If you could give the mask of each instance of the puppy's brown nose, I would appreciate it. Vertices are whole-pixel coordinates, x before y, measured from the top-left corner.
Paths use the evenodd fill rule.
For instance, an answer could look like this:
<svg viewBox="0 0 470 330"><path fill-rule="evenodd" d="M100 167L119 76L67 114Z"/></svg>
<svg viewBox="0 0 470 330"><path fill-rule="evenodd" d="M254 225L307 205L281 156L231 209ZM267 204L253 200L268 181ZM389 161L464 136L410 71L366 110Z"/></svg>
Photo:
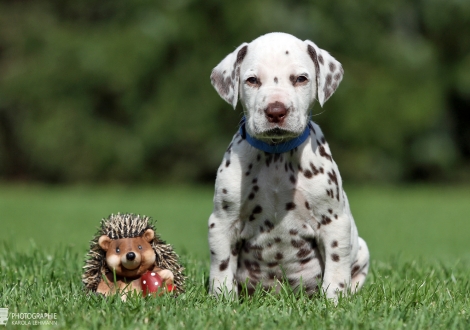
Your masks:
<svg viewBox="0 0 470 330"><path fill-rule="evenodd" d="M276 102L268 104L268 106L265 110L265 114L267 118L270 123L275 123L282 124L283 121L287 114L287 109L286 109L284 104L280 102Z"/></svg>

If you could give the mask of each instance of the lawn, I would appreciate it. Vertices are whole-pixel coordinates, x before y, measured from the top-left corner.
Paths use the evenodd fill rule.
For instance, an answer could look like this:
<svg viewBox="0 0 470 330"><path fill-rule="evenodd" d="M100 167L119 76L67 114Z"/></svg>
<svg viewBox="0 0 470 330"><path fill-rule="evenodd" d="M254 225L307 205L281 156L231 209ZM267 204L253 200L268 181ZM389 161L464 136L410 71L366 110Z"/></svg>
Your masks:
<svg viewBox="0 0 470 330"><path fill-rule="evenodd" d="M127 187L123 186L93 187L51 187L27 186L0 186L0 307L8 307L12 313L56 313L58 328L90 329L94 328L165 329L310 329L470 329L470 251L469 247L470 235L470 189L466 187L421 186L417 187L346 187L360 235L367 241L372 255L371 272L365 287L358 295L344 299L335 307L321 296L312 299L292 294L287 287L280 297L258 291L253 298L236 301L220 301L208 296L206 290L209 261L206 237L207 220L212 208L212 187ZM105 299L84 295L80 280L83 259L101 218L120 211L146 214L157 220L157 230L180 254L188 276L187 293L177 298L166 296L154 299L135 298L123 304L119 299ZM14 327L10 318L8 327Z"/></svg>

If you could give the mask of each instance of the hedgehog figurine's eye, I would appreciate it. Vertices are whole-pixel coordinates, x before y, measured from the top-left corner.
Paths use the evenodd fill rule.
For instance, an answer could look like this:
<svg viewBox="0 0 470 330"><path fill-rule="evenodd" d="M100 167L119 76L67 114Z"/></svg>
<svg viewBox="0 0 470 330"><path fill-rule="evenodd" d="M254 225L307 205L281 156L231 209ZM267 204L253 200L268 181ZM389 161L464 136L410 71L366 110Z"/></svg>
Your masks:
<svg viewBox="0 0 470 330"><path fill-rule="evenodd" d="M116 248L116 253L120 253L120 249L118 248Z"/></svg>
<svg viewBox="0 0 470 330"><path fill-rule="evenodd" d="M139 244L138 249L142 250L142 246L140 245Z"/></svg>

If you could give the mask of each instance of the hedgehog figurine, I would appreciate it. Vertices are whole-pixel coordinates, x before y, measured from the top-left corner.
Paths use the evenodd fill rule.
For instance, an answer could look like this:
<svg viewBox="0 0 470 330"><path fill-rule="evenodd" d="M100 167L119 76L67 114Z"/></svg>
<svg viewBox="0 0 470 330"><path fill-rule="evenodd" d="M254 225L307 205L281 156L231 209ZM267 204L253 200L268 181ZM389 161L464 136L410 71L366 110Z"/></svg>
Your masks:
<svg viewBox="0 0 470 330"><path fill-rule="evenodd" d="M184 284L185 278L182 272L184 268L179 264L178 256L173 250L171 246L162 241L156 233L151 218L133 214L119 214L111 214L107 219L102 219L100 227L90 244L90 249L86 257L82 281L87 291L107 295L121 293L121 298L125 301L129 291L142 291L144 296L157 290L161 286L160 294L164 291L171 291L176 294L184 293ZM148 282L152 282L150 287Z"/></svg>

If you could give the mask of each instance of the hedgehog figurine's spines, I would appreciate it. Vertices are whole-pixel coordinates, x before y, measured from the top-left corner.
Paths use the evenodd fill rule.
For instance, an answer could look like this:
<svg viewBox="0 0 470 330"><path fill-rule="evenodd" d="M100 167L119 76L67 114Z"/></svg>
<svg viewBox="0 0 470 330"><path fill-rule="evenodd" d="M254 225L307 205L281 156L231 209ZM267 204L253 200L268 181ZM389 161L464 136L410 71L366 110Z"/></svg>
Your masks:
<svg viewBox="0 0 470 330"><path fill-rule="evenodd" d="M184 287L185 277L183 273L184 268L179 263L179 258L171 246L161 239L159 235L157 234L151 218L143 215L142 216L130 213L121 214L122 213L112 214L107 218L102 219L97 232L90 243L90 248L86 258L82 280L85 287L88 291L96 292L99 283L103 275L110 271L107 266L106 261L106 252L99 246L98 241L101 236L105 235L114 240L124 238L131 238L140 236L148 229L152 229L155 234L154 238L151 244L156 256L155 266L164 269L169 269L174 275L174 282L175 288L174 292L178 294L184 292Z"/></svg>

